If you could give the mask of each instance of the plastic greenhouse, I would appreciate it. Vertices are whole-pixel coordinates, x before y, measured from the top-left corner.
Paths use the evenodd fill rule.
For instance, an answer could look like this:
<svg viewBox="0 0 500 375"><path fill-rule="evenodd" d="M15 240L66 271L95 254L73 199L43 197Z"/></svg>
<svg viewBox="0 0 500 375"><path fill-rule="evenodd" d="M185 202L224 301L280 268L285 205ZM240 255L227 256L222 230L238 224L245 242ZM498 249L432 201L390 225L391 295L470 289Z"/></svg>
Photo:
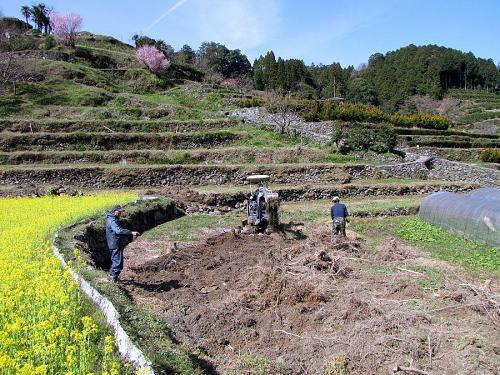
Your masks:
<svg viewBox="0 0 500 375"><path fill-rule="evenodd" d="M432 194L424 199L421 204L419 213L419 217L423 220L440 227L447 231L460 234L470 239L482 242L494 247L500 249L500 189L490 188L482 188L473 191L467 194L459 194L447 192L441 192Z"/></svg>

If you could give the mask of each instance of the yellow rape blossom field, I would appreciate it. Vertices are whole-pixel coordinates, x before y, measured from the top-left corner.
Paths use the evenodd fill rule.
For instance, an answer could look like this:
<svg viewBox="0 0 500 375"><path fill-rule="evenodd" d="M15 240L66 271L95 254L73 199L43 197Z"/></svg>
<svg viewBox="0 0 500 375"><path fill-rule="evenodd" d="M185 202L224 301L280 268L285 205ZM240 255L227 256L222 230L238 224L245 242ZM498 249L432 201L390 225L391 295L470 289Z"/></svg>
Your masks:
<svg viewBox="0 0 500 375"><path fill-rule="evenodd" d="M87 216L101 212L117 203L123 204L136 199L134 194L108 194L92 196L72 197L12 198L0 199L0 374L83 374L96 373L109 374L118 373L120 364L113 355L114 341L101 330L91 316L86 316L82 303L84 298L76 283L53 255L50 239L57 229Z"/></svg>

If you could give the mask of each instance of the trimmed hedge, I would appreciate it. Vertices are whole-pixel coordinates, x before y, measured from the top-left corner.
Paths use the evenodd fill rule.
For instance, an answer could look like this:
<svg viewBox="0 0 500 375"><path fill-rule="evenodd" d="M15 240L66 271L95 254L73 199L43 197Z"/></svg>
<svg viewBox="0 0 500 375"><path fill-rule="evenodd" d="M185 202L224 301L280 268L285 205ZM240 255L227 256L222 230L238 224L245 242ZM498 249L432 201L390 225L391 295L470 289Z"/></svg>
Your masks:
<svg viewBox="0 0 500 375"><path fill-rule="evenodd" d="M499 163L500 163L500 149L489 148L484 150L483 150L480 155L480 160L484 162Z"/></svg>
<svg viewBox="0 0 500 375"><path fill-rule="evenodd" d="M450 125L449 119L443 116L423 113L417 113L408 115L402 114L387 114L376 107L359 103L343 102L304 100L305 107L304 114L305 120L313 122L322 121L338 120L360 122L372 122L374 123L387 122L400 127L415 127L442 130L446 130Z"/></svg>
<svg viewBox="0 0 500 375"><path fill-rule="evenodd" d="M407 127L411 127L415 126L421 128L444 130L448 129L450 125L449 119L444 116L424 113L407 114L396 114L389 115L389 122L397 126Z"/></svg>
<svg viewBox="0 0 500 375"><path fill-rule="evenodd" d="M240 108L263 107L265 103L263 99L259 97L253 97L251 98L245 98L238 100L237 105Z"/></svg>
<svg viewBox="0 0 500 375"><path fill-rule="evenodd" d="M500 141L496 140L480 138L472 138L460 136L398 136L398 140L404 142L409 146L424 146L444 148L475 148L494 147L492 148L500 147Z"/></svg>
<svg viewBox="0 0 500 375"><path fill-rule="evenodd" d="M431 129L417 128L395 127L395 132L399 135L425 135L448 136L463 136L471 138L481 138L496 139L500 139L500 135L494 134L490 134L470 133L461 131L453 130L441 130ZM357 123L361 126L375 129L380 127L383 123L376 124L367 122L363 122L361 123ZM335 121L334 124L339 124L343 126L349 126L353 124L351 122L347 122Z"/></svg>
<svg viewBox="0 0 500 375"><path fill-rule="evenodd" d="M425 135L448 136L463 136L471 138L476 138L499 139L500 137L499 135L491 134L483 134L469 133L457 131L443 130L428 129L410 128L398 128L398 127L394 129L398 135Z"/></svg>

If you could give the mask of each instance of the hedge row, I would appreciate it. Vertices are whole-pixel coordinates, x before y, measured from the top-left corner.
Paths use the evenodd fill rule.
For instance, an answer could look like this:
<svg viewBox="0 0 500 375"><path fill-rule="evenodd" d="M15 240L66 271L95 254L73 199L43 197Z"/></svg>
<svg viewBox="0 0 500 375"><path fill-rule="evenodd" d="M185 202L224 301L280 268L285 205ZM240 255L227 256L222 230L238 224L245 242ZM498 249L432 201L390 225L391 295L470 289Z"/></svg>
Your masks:
<svg viewBox="0 0 500 375"><path fill-rule="evenodd" d="M155 121L133 120L27 120L18 120L6 119L0 120L0 131L5 131L25 133L38 132L58 132L65 133L82 131L89 132L166 132L170 131L175 132L179 132L203 130L212 130L226 128L238 125L241 122L237 119L214 119L187 121Z"/></svg>
<svg viewBox="0 0 500 375"><path fill-rule="evenodd" d="M398 140L403 142L410 146L424 146L444 148L475 148L494 147L492 148L500 147L500 141L488 139L480 138L475 139L471 138L455 136L445 137L421 136L416 136L412 137L408 136L398 136Z"/></svg>
<svg viewBox="0 0 500 375"><path fill-rule="evenodd" d="M395 130L398 135L425 135L448 136L463 136L471 138L480 138L495 139L499 139L500 137L499 135L491 134L483 134L467 133L458 131L442 130L429 129L413 128L400 128L396 127Z"/></svg>
<svg viewBox="0 0 500 375"><path fill-rule="evenodd" d="M471 138L479 138L500 139L500 135L494 134L489 134L469 133L461 131L451 130L439 130L433 129L417 128L395 127L394 129L397 135L425 135L448 136L463 136ZM356 124L364 127L376 129L385 123L374 124L372 123L358 123ZM344 126L353 125L349 122L344 123L339 121L335 121L334 124L340 124Z"/></svg>
<svg viewBox="0 0 500 375"><path fill-rule="evenodd" d="M480 155L480 160L484 162L499 163L500 163L500 149L498 148L489 148L484 150L483 150Z"/></svg>
<svg viewBox="0 0 500 375"><path fill-rule="evenodd" d="M81 132L67 133L41 133L19 134L3 134L0 138L0 151L10 152L15 151L38 151L49 150L64 151L106 150L119 149L126 150L157 149L161 150L202 148L223 146L235 141L246 137L246 133L237 133L221 130L222 131L186 133L161 133L157 134L147 133L85 133Z"/></svg>
<svg viewBox="0 0 500 375"><path fill-rule="evenodd" d="M240 108L244 108L259 107L264 106L265 103L262 97L254 97L252 98L245 98L238 100L237 105Z"/></svg>
<svg viewBox="0 0 500 375"><path fill-rule="evenodd" d="M376 123L387 122L399 127L414 127L444 130L448 129L450 123L449 119L443 116L423 113L418 113L406 115L404 114L391 114L385 113L376 107L359 103L305 100L304 103L305 106L304 115L305 120L313 122L320 121L341 120L346 121L363 122L363 121Z"/></svg>

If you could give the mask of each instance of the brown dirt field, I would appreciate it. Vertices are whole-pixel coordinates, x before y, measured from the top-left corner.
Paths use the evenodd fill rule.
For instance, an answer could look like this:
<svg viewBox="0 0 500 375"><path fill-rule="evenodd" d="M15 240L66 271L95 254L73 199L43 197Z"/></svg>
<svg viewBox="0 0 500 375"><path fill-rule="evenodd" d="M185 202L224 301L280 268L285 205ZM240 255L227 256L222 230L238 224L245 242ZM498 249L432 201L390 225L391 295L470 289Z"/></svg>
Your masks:
<svg viewBox="0 0 500 375"><path fill-rule="evenodd" d="M412 367L435 374L498 374L500 349L499 320L498 311L488 297L500 292L496 279L484 287L448 264L430 259L419 250L388 238L385 245L372 252L351 231L348 241L334 246L330 244L329 228L303 228L305 237L291 231L287 234L240 236L228 233L208 238L194 245L177 248L167 242L136 241L126 251L125 269L120 284L137 303L147 305L172 327L178 340L194 350L208 355L218 373L253 374L389 374L395 366ZM435 285L428 280L437 272L439 276ZM428 266L437 271L427 274ZM471 283L473 287L461 285Z"/></svg>

